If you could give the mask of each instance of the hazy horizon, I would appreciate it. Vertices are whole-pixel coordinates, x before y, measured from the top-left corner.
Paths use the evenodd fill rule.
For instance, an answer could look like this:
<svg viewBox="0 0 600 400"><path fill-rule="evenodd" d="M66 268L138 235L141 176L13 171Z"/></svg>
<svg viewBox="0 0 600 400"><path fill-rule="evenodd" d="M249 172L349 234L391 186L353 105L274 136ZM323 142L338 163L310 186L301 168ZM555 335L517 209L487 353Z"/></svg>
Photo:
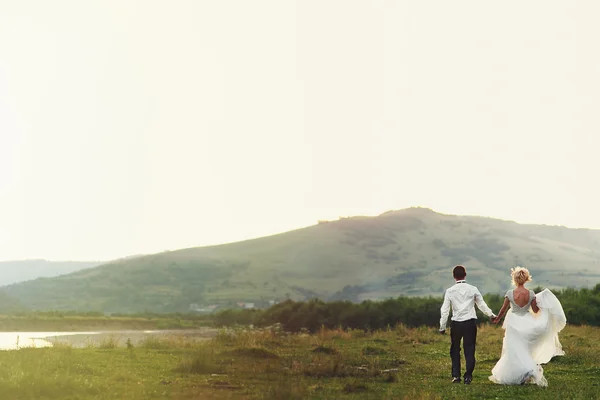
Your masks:
<svg viewBox="0 0 600 400"><path fill-rule="evenodd" d="M600 4L590 1L574 3L522 2L486 3L328 1L324 2L263 1L197 2L120 1L90 2L29 0L20 2L0 2L0 228L0 260L108 260L134 255L238 241L288 231L340 216L377 215L389 210L423 206L445 214L477 215L528 223L600 229L600 193L594 188L600 119L595 115L600 103L600 57L595 50L600 27L595 20Z"/></svg>
<svg viewBox="0 0 600 400"><path fill-rule="evenodd" d="M571 229L593 229L595 228L576 227L554 224L534 223L530 223L518 221L508 218L499 218L492 216L469 214L457 214L442 212L430 208L426 206L411 206L406 208L385 210L380 213L371 215L364 214L350 215L340 215L339 217L330 219L327 221L335 221L340 218L353 217L375 217L390 211L400 211L415 208L429 209L437 213L445 215L451 215L459 217L480 217L515 222L519 224L529 224L565 227ZM95 262L93 261L106 262L124 258L142 256L154 254L167 251L173 251L185 249L186 248L174 248L172 249L167 249L153 253L124 255L110 259L100 259L96 260L84 259L41 259L18 259L0 260L0 263L28 261L36 261L34 260L57 262ZM192 247L201 247L217 245L223 245L242 241L256 239L281 234L292 231L318 225L319 221L325 220L319 220L307 225L299 226L287 230L268 233L261 236L251 237L225 242L205 244Z"/></svg>

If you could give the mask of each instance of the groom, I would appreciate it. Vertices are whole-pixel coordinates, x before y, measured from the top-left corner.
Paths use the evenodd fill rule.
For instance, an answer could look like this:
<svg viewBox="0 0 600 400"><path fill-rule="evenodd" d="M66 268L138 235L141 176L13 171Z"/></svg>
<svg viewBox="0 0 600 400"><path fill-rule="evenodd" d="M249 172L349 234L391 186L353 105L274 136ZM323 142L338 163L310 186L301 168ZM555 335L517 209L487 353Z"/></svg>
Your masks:
<svg viewBox="0 0 600 400"><path fill-rule="evenodd" d="M465 267L461 265L456 265L453 270L453 276L456 282L455 285L446 290L443 304L441 308L440 333L445 335L446 325L450 310L452 308L451 329L451 345L450 352L452 363L452 371L453 383L461 383L461 367L460 347L462 339L466 363L466 370L464 376L464 384L470 384L472 380L472 375L475 365L475 352L477 331L476 316L474 304L485 314L491 318L495 318L496 316L487 305L478 289L465 281L466 275L466 271Z"/></svg>

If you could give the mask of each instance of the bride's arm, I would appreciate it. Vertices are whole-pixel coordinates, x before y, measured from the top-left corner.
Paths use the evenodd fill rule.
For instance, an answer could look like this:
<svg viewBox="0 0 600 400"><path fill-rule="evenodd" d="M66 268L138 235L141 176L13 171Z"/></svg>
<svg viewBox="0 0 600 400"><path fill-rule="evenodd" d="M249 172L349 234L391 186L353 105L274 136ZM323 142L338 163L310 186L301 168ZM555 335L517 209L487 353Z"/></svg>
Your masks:
<svg viewBox="0 0 600 400"><path fill-rule="evenodd" d="M508 299L509 298L505 298L503 305L497 316L494 320L491 321L495 324L496 324L500 321L505 314L508 308L510 303Z"/></svg>
<svg viewBox="0 0 600 400"><path fill-rule="evenodd" d="M534 298L531 304L531 307L534 313L537 313L539 311L539 307L538 307L536 299Z"/></svg>

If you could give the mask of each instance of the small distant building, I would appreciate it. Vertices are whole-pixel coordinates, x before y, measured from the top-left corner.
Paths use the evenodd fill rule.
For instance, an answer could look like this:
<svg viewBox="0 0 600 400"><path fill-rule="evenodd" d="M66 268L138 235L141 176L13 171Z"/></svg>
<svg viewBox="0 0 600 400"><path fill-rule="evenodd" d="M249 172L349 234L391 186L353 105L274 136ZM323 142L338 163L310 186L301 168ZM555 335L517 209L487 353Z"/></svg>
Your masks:
<svg viewBox="0 0 600 400"><path fill-rule="evenodd" d="M244 304L243 308L246 309L251 309L255 308L255 304L253 303L244 303Z"/></svg>
<svg viewBox="0 0 600 400"><path fill-rule="evenodd" d="M201 313L211 313L216 311L220 306L218 305L200 306L197 304L190 304L189 307L190 311Z"/></svg>

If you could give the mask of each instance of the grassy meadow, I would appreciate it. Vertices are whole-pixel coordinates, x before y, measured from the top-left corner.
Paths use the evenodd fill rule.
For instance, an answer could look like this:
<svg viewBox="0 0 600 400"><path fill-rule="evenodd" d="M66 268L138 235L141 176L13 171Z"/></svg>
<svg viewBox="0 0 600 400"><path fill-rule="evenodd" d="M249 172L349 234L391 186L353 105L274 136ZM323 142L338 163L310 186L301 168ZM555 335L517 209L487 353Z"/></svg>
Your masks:
<svg viewBox="0 0 600 400"><path fill-rule="evenodd" d="M0 392L5 399L326 399L511 399L524 398L591 399L600 397L600 328L568 326L560 335L567 356L556 358L544 367L550 387L493 385L487 378L500 353L503 331L499 326L484 325L479 328L476 369L473 384L450 384L449 335L442 336L433 328L407 328L403 326L374 332L334 330L322 330L314 334L288 334L275 329L257 330L223 330L212 340L199 341L180 336L149 338L135 345L118 346L112 339L83 349L72 348L67 344L58 344L52 348L24 349L12 351L0 351Z"/></svg>

